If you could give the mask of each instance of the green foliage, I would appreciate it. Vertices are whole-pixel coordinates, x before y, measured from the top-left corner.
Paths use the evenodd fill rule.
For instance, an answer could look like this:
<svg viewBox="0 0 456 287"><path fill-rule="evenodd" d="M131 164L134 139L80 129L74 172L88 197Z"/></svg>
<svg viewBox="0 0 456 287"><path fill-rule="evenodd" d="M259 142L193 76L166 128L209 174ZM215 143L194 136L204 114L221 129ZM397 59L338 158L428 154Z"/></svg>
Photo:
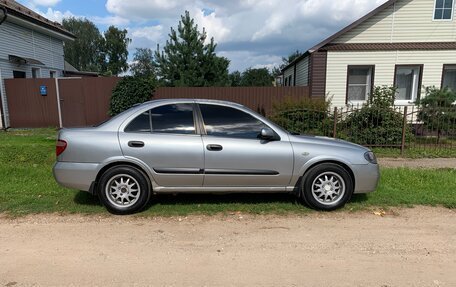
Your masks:
<svg viewBox="0 0 456 287"><path fill-rule="evenodd" d="M228 72L229 60L223 57L218 57L215 52L216 46L213 37L206 43L207 34L204 29L201 33L187 10L178 25L177 31L172 28L162 52L158 47L155 53L155 61L157 65L157 71L158 77L164 86L180 86L178 87L192 86L200 87L205 86L225 86L229 85L229 77Z"/></svg>
<svg viewBox="0 0 456 287"><path fill-rule="evenodd" d="M272 76L267 68L259 68L255 69L253 68L249 68L242 73L241 82L241 86L251 87L268 86L273 86L273 83L274 77Z"/></svg>
<svg viewBox="0 0 456 287"><path fill-rule="evenodd" d="M327 131L332 122L329 117L329 112L330 101L318 100L307 98L299 100L294 100L288 97L285 101L274 104L271 120L288 131L302 134L325 135L325 131Z"/></svg>
<svg viewBox="0 0 456 287"><path fill-rule="evenodd" d="M142 103L150 100L151 98L154 87L154 81L150 79L141 77L124 77L115 87L111 98L109 114L112 116L116 115L138 103Z"/></svg>
<svg viewBox="0 0 456 287"><path fill-rule="evenodd" d="M86 19L73 18L65 18L62 23L64 28L73 33L76 37L75 41L65 43L64 52L66 61L75 67L78 71L90 71L97 72L106 76L113 75L117 75L122 72L125 72L128 68L127 60L128 56L128 46L131 41L127 36L127 30L120 30L114 26L110 26L103 36L94 23Z"/></svg>
<svg viewBox="0 0 456 287"><path fill-rule="evenodd" d="M152 50L148 48L137 48L133 59L134 63L130 65L130 70L133 76L140 77L155 79L156 77L153 54Z"/></svg>
<svg viewBox="0 0 456 287"><path fill-rule="evenodd" d="M297 50L296 51L290 54L286 57L282 57L282 63L278 66L280 67L275 67L272 69L272 73L273 77L276 77L282 74L282 69L283 69L292 62L298 58L303 54L301 51Z"/></svg>
<svg viewBox="0 0 456 287"><path fill-rule="evenodd" d="M110 71L113 75L117 75L128 70L128 65L127 61L128 57L128 46L131 41L127 36L128 31L125 29L121 30L111 25L104 34L105 42L106 66L107 71Z"/></svg>
<svg viewBox="0 0 456 287"><path fill-rule="evenodd" d="M338 127L338 134L342 137L359 144L368 145L399 145L402 140L403 118L403 114L394 110L393 106L396 89L392 87L375 87L374 91L370 99L368 104L359 109L354 111L347 116L345 120L340 123ZM406 139L410 138L411 134L408 126L406 129Z"/></svg>
<svg viewBox="0 0 456 287"><path fill-rule="evenodd" d="M421 120L428 131L436 131L438 136L438 143L440 139L444 131L448 133L454 133L456 130L456 107L455 103L456 99L456 93L447 88L439 89L432 87L426 87L426 97L416 102L420 107L417 117L420 122Z"/></svg>
<svg viewBox="0 0 456 287"><path fill-rule="evenodd" d="M85 71L102 72L104 64L104 51L105 41L95 24L88 20L71 17L63 19L62 25L67 30L73 33L77 38L73 41L69 41L65 43L64 50L65 60L72 65L78 70Z"/></svg>
<svg viewBox="0 0 456 287"><path fill-rule="evenodd" d="M241 86L242 75L241 74L239 71L235 71L229 74L229 78L230 86L233 87L237 87Z"/></svg>

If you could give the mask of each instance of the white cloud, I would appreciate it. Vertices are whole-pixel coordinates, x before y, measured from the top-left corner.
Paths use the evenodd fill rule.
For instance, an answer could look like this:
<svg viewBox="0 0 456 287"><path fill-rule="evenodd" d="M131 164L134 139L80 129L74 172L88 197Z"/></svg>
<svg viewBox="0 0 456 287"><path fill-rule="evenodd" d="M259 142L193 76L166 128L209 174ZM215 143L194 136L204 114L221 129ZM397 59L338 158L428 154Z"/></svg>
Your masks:
<svg viewBox="0 0 456 287"><path fill-rule="evenodd" d="M163 32L163 26L159 25L155 26L148 26L136 28L127 28L128 32L128 37L132 39L132 43L130 45L130 49L141 48L150 48L154 50L156 48L157 44L161 43L165 41L165 35Z"/></svg>
<svg viewBox="0 0 456 287"><path fill-rule="evenodd" d="M130 20L122 17L120 16L107 16L103 17L95 16L90 16L92 17L87 17L96 24L110 26L110 25L119 26L125 26L129 24L130 22Z"/></svg>
<svg viewBox="0 0 456 287"><path fill-rule="evenodd" d="M64 12L56 10L51 9L53 8L48 8L46 12L42 12L38 10L35 11L40 14L44 17L52 21L58 22L61 23L63 19L63 18L76 17L76 15L75 15L69 11L68 10Z"/></svg>
<svg viewBox="0 0 456 287"><path fill-rule="evenodd" d="M62 0L31 0L31 3L36 6L39 6L50 7L54 6L60 2Z"/></svg>

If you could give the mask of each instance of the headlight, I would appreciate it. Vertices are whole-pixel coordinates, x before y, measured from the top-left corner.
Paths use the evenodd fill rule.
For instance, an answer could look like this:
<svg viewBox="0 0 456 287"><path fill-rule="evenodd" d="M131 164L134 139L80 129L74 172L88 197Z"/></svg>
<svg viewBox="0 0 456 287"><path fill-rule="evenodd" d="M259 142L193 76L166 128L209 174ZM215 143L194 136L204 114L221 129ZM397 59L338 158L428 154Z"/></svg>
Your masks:
<svg viewBox="0 0 456 287"><path fill-rule="evenodd" d="M377 160L373 152L371 151L364 153L364 155L365 159L369 162L373 164L377 164Z"/></svg>

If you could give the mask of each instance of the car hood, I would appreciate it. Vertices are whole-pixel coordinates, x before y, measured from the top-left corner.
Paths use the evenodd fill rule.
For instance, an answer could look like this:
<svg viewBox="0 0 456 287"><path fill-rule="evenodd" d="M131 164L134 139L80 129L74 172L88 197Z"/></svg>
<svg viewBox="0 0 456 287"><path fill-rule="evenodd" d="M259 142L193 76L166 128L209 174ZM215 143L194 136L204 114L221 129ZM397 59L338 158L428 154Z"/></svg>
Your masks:
<svg viewBox="0 0 456 287"><path fill-rule="evenodd" d="M290 135L290 141L294 142L305 143L338 147L353 149L365 151L369 151L369 149L360 145L349 142L344 140L327 137L321 136L299 135Z"/></svg>

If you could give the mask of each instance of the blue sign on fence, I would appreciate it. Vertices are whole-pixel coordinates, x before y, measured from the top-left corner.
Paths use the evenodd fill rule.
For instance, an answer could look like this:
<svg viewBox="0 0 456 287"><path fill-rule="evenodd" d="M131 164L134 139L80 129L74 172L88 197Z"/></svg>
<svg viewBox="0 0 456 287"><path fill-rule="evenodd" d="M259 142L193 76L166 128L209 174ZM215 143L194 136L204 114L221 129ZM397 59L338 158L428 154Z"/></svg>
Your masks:
<svg viewBox="0 0 456 287"><path fill-rule="evenodd" d="M47 96L47 86L40 86L40 94L43 96Z"/></svg>

